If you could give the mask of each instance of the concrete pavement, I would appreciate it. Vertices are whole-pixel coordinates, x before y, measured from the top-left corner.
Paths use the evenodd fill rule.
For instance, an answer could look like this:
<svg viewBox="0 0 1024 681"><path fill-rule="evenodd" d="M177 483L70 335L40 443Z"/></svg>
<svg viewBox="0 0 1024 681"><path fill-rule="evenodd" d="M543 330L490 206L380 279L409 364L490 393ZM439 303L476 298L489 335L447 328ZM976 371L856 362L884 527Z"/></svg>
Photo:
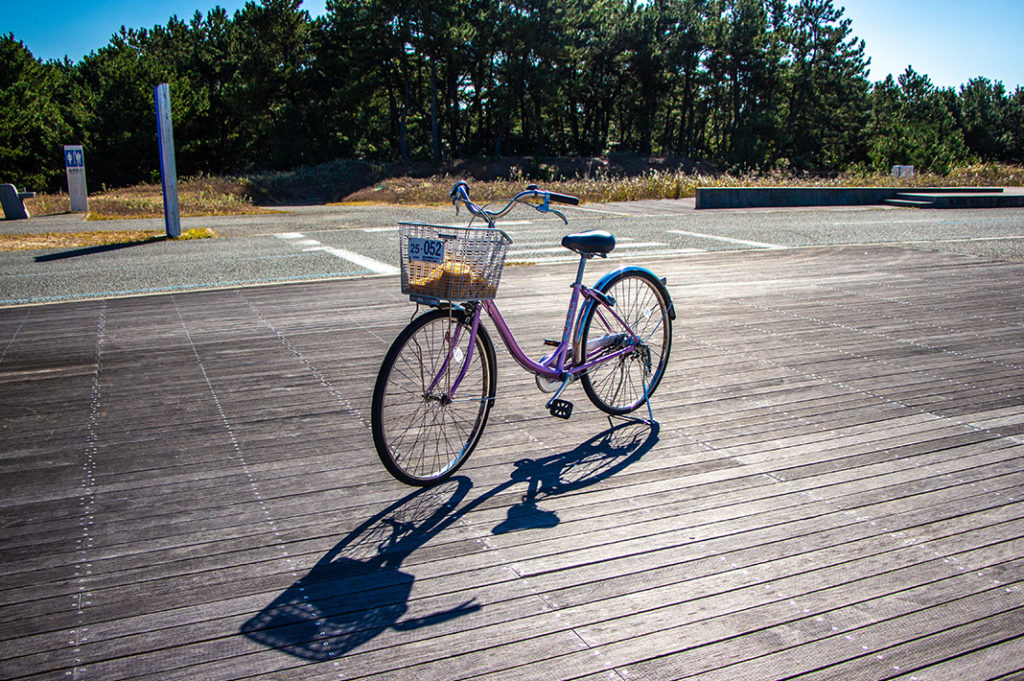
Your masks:
<svg viewBox="0 0 1024 681"><path fill-rule="evenodd" d="M0 253L0 305L17 305L338 278L388 276L398 264L397 223L404 219L444 224L467 224L451 208L364 206L298 206L263 215L184 219L183 228L211 228L222 238L102 247ZM967 254L1006 260L1024 260L1024 209L925 211L872 207L763 209L695 211L693 199L581 206L567 210L571 224L522 208L501 225L514 239L509 262L542 263L573 259L558 243L562 233L595 228L610 230L619 239L614 258L664 259L725 250L755 250L844 245L884 245ZM4 232L67 232L71 231L163 229L162 220L86 221L74 214L0 222Z"/></svg>

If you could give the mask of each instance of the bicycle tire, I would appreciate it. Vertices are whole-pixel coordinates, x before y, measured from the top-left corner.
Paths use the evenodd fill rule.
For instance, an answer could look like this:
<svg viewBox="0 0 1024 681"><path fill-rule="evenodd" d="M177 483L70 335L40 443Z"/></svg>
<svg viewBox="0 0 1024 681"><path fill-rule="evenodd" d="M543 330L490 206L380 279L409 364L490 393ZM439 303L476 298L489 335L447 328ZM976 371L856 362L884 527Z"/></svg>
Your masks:
<svg viewBox="0 0 1024 681"><path fill-rule="evenodd" d="M621 270L599 286L598 290L615 300L614 309L643 342L642 350L626 354L593 367L581 376L582 387L592 403L606 413L618 415L629 413L644 404L661 382L671 352L672 330L671 298L661 281L649 271L640 269ZM604 314L605 321L614 328L606 329L598 316L600 305L594 304L587 309L581 324L580 348L586 348L589 340L596 339L598 333L603 337L611 337L622 333L625 329L610 315ZM614 345L599 351L594 357L580 358L581 363L617 349Z"/></svg>
<svg viewBox="0 0 1024 681"><path fill-rule="evenodd" d="M435 309L418 317L408 324L392 344L379 370L372 399L371 422L374 444L381 462L394 477L404 483L419 486L429 486L449 478L463 465L475 447L483 431L494 399L496 386L496 357L493 343L482 324L478 326L476 346L470 357L470 365L453 401L444 399L462 368L462 358L468 356L471 321L463 311ZM450 347L451 334L460 326L462 330L453 361L444 366ZM444 367L445 372L432 393L428 394L430 384Z"/></svg>

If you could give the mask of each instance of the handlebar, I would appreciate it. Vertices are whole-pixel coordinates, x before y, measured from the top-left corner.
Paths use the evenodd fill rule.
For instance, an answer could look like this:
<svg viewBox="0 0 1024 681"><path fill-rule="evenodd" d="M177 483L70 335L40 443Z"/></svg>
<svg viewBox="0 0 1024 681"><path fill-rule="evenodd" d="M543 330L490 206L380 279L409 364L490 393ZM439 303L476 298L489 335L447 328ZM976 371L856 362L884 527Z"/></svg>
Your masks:
<svg viewBox="0 0 1024 681"><path fill-rule="evenodd" d="M550 207L551 202L561 203L571 205L579 205L579 199L573 196L540 190L536 184L528 185L525 190L515 195L502 209L494 211L483 208L470 201L468 184L464 181L458 181L449 194L457 213L461 202L472 215L483 218L487 222L489 227L494 227L494 220L507 214L516 203L524 203L541 212L549 212L558 215L564 223L568 223L566 216L559 211ZM531 198L539 198L543 201L539 204L525 202Z"/></svg>

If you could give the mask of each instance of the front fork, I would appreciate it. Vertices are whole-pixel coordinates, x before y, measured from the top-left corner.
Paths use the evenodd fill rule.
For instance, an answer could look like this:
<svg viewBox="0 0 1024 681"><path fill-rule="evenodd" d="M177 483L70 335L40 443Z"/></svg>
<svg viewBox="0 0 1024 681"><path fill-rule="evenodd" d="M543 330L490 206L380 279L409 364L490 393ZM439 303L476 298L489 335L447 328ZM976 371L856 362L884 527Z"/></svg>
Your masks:
<svg viewBox="0 0 1024 681"><path fill-rule="evenodd" d="M479 326L481 308L474 303L467 303L463 309L472 317L470 327L467 351L464 354L459 346L464 329L464 325L461 321L455 325L454 335L450 324L447 336L448 346L445 359L439 371L429 385L424 393L424 399L437 401L444 405L450 404L454 399L458 388L465 377L473 357ZM437 387L448 374L453 361L462 365L456 378L446 392L436 393ZM449 308L449 319L453 318L452 310Z"/></svg>

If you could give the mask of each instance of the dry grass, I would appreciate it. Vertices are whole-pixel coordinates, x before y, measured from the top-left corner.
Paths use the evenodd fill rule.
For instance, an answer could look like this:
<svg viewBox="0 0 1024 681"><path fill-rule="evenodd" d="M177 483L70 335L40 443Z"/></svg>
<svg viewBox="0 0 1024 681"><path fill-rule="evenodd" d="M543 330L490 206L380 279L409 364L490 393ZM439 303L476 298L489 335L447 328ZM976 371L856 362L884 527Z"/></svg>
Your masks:
<svg viewBox="0 0 1024 681"><path fill-rule="evenodd" d="M55 232L32 234L0 234L0 251L47 250L85 248L106 246L139 244L167 240L165 232L153 230L134 230L132 231L102 231L59 233ZM216 233L209 229L191 229L181 234L176 240L186 240L217 237Z"/></svg>
<svg viewBox="0 0 1024 681"><path fill-rule="evenodd" d="M853 187L894 186L920 187L937 186L1019 186L1024 184L1024 167L994 164L961 167L947 175L921 174L910 180L899 180L887 174L849 172L830 177L804 176L783 172L744 175L687 173L680 171L649 171L633 177L588 177L572 179L558 179L539 183L546 190L573 195L588 203L597 203L639 200L693 198L698 187ZM384 180L349 196L344 203L375 203L413 205L434 205L446 203L449 190L458 178L445 175L428 178L397 177ZM514 178L485 181L470 181L472 200L481 204L508 199L531 181L520 174Z"/></svg>
<svg viewBox="0 0 1024 681"><path fill-rule="evenodd" d="M24 205L31 215L49 215L62 214L70 212L70 200L68 195L63 193L55 194L37 193L35 197L24 200Z"/></svg>
<svg viewBox="0 0 1024 681"><path fill-rule="evenodd" d="M276 212L256 204L324 203L337 200L347 205L360 204L445 205L451 187L459 178L470 181L473 201L483 204L507 199L534 181L545 189L577 196L588 203L657 199L693 198L698 187L783 186L831 187L902 186L1024 186L1024 167L999 164L978 164L955 169L946 175L923 174L907 182L882 173L855 171L828 176L802 175L784 171L766 173L730 174L665 169L669 164L641 163L639 159L628 168L609 169L596 163L582 171L567 162L565 166L539 163L504 166L501 172L486 165L456 164L452 172L401 174L406 168L387 169L357 162L339 162L282 173L266 173L248 178L196 177L179 182L179 204L182 217L271 213ZM164 214L160 185L139 185L90 196L90 219L158 218ZM30 211L38 215L68 212L68 198L64 195L39 195L25 202Z"/></svg>
<svg viewBox="0 0 1024 681"><path fill-rule="evenodd" d="M178 187L179 210L181 217L197 217L270 213L274 211L256 206L248 197L245 179L199 177L183 180ZM89 195L89 220L159 218L164 216L162 189L160 185L143 184L116 190ZM69 212L69 198L65 195L41 194L24 202L32 214L39 215L56 214Z"/></svg>
<svg viewBox="0 0 1024 681"><path fill-rule="evenodd" d="M254 205L245 195L244 182L228 178L217 178L202 177L189 179L179 183L178 192L179 210L181 217L199 217L223 215L238 215L271 212ZM162 189L157 185L138 185L90 198L90 220L145 218L158 218L164 215Z"/></svg>

